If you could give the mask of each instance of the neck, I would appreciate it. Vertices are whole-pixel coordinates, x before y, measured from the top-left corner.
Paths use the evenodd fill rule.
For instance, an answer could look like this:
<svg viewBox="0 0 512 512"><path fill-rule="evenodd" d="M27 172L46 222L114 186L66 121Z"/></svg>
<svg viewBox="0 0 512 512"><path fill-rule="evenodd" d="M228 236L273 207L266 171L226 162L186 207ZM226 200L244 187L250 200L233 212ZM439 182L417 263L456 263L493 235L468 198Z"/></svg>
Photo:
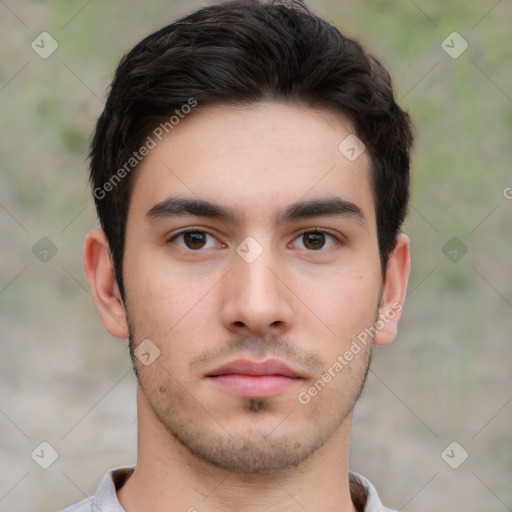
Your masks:
<svg viewBox="0 0 512 512"><path fill-rule="evenodd" d="M118 493L119 500L127 512L137 512L143 510L162 512L172 509L193 512L217 512L231 510L242 512L268 511L297 512L320 510L324 512L355 512L349 490L348 468L351 416L347 418L334 435L312 455L296 467L269 473L253 473L233 472L214 466L192 454L178 441L171 436L153 414L139 388L137 392L138 412L138 459L134 473Z"/></svg>

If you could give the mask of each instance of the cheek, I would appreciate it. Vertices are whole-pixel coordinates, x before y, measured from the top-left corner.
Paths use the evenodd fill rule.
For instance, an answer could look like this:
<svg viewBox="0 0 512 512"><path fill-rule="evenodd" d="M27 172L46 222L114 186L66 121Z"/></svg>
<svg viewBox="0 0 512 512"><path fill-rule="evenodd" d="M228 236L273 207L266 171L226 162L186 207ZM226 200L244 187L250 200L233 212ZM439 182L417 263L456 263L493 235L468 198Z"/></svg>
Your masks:
<svg viewBox="0 0 512 512"><path fill-rule="evenodd" d="M313 335L306 341L321 359L322 373L315 377L325 383L320 386L321 392L317 391L317 381L305 391L312 397L311 402L321 417L324 410L338 411L341 404L352 404L359 392L364 381L371 352L370 338L366 334L363 342L359 336L375 323L379 292L378 278L370 279L368 275L359 274L352 275L326 282L323 288L311 294L308 305L315 315L308 315L309 326L303 324L299 327L306 333L322 332L326 335ZM313 410L311 418L316 417ZM325 328L325 323L329 328Z"/></svg>
<svg viewBox="0 0 512 512"><path fill-rule="evenodd" d="M330 330L322 329L333 335L323 339L334 350L339 350L348 343L360 332L374 323L378 304L380 284L380 274L376 272L359 272L337 273L326 278L303 284L304 296L304 302L312 313L309 317L313 323L321 321L328 326Z"/></svg>
<svg viewBox="0 0 512 512"><path fill-rule="evenodd" d="M197 352L204 349L208 339L207 334L212 332L218 305L215 300L215 291L208 293L218 279L213 275L192 276L176 266L171 271L169 266L159 264L153 259L140 257L132 259L125 269L125 285L130 323L136 331L136 344L148 337L156 344L160 351L159 362L175 375L181 375L184 364Z"/></svg>
<svg viewBox="0 0 512 512"><path fill-rule="evenodd" d="M149 250L144 252L132 251L127 251L125 258L124 280L128 300L133 304L132 311L136 315L137 319L164 331L159 334L167 332L180 318L184 316L198 294L198 288L177 265L173 265L161 257L155 257Z"/></svg>

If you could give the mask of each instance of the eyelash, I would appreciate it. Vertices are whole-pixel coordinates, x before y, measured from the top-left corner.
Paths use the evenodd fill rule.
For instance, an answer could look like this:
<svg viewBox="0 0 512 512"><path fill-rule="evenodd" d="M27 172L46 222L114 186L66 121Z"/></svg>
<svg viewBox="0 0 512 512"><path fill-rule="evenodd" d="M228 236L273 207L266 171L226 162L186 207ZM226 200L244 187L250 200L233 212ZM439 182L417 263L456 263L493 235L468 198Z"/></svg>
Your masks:
<svg viewBox="0 0 512 512"><path fill-rule="evenodd" d="M342 238L328 231L317 228L309 228L303 230L295 237L293 241L297 240L302 236L307 233L318 233L323 234L333 239L336 245L342 244L343 242ZM203 233L212 237L217 240L216 236L206 230L197 228L198 229L192 229L188 228L173 235L166 243L172 243L179 237L188 233ZM204 252L203 248L196 250L187 248L186 251L191 252ZM318 250L309 250L308 252L314 253L317 252L325 252L326 250L320 249Z"/></svg>

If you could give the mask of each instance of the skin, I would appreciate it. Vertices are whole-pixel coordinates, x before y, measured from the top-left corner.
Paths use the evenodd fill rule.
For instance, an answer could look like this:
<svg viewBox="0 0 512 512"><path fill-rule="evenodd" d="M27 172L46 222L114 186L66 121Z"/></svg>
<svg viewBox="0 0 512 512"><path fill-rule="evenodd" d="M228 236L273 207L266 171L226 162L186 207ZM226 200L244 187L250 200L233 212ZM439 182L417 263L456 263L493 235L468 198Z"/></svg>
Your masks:
<svg viewBox="0 0 512 512"><path fill-rule="evenodd" d="M127 302L120 301L107 241L101 230L92 231L85 240L84 265L102 323L111 335L132 340L132 351L147 338L161 351L159 357L148 366L134 358L140 384L137 393L138 419L138 460L134 474L117 494L126 511L154 510L244 511L355 510L349 493L348 464L352 410L364 381L371 353L370 342L307 404L299 403L298 393L307 391L367 327L373 326L378 316L404 302L410 267L410 250L408 236L400 234L383 279L379 260L374 203L369 178L370 161L366 151L352 163L339 152L338 144L354 130L339 114L277 103L262 103L245 107L216 106L199 110L188 116L145 157L136 172L127 223L123 278ZM262 361L271 357L283 361L302 377L275 397L252 399L225 392L205 377L216 367L239 358ZM149 211L170 197L206 200L235 210L237 217L231 220L189 215L148 215ZM275 223L275 215L293 203L338 197L357 206L361 213L313 216ZM384 345L394 340L400 315L398 311L374 337L373 344ZM250 264L235 250L250 235L263 252ZM194 239L177 236L182 229L210 233ZM315 228L327 232L326 237L310 235Z"/></svg>

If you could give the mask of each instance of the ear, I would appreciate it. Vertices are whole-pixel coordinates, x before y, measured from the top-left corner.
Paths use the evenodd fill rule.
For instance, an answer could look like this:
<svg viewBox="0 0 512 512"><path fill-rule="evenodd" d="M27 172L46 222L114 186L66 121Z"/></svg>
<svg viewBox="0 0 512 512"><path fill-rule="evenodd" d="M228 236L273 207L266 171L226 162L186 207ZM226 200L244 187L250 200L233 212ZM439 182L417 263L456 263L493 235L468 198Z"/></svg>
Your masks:
<svg viewBox="0 0 512 512"><path fill-rule="evenodd" d="M87 235L84 243L83 258L84 269L88 280L96 307L103 325L107 332L116 338L128 338L129 334L126 312L121 299L112 262L109 244L103 231L96 228Z"/></svg>
<svg viewBox="0 0 512 512"><path fill-rule="evenodd" d="M406 234L400 233L397 238L397 243L395 248L389 258L384 281L381 301L379 307L379 316L376 322L377 332L374 338L374 345L384 345L393 341L396 336L406 294L411 265L410 256L410 241Z"/></svg>

